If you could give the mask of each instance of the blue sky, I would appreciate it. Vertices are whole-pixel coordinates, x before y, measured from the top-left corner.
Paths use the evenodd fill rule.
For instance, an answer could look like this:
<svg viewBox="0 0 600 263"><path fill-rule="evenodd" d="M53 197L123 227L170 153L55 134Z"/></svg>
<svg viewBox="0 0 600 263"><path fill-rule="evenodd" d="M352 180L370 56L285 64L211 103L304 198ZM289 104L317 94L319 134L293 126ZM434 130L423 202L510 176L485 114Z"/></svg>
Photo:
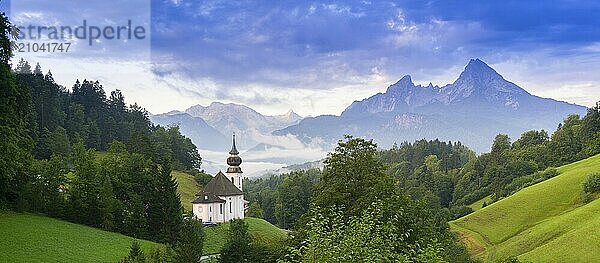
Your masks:
<svg viewBox="0 0 600 263"><path fill-rule="evenodd" d="M82 46L70 55L18 54L32 61L40 61L44 68L52 68L56 79L69 88L77 77L100 79L109 90L122 89L130 103L137 102L155 114L175 109L181 110L198 103L206 105L213 101L234 102L248 105L266 114L281 114L291 108L303 115L338 114L352 102L382 91L406 74L410 74L416 83L442 85L453 82L470 58L481 58L505 77L534 94L589 106L600 99L600 21L600 3L589 1L270 1L191 1L187 0L117 1L89 1L77 3L56 0L49 4L40 4L48 1L25 0L12 3L11 15L22 23L43 22L75 23L84 19L110 24L132 19L151 28L151 34L147 42L99 42L92 48Z"/></svg>

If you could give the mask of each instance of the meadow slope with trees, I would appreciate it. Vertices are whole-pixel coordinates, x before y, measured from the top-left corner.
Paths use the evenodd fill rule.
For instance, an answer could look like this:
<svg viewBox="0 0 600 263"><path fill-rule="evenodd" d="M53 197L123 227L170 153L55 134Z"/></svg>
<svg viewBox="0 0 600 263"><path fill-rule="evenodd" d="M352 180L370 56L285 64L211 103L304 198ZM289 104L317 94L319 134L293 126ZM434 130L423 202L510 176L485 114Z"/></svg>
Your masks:
<svg viewBox="0 0 600 263"><path fill-rule="evenodd" d="M600 235L595 234L600 224L600 190L600 154L595 156L557 168L559 175L555 177L526 188L510 196L469 215L452 222L451 227L470 245L469 249L474 256L489 262L493 262L513 257L532 262L595 262L600 260Z"/></svg>
<svg viewBox="0 0 600 263"><path fill-rule="evenodd" d="M545 131L527 131L514 141L504 134L496 135L491 152L479 156L459 142L427 141L405 142L386 150L378 148L371 140L345 136L325 160L323 170L307 170L245 182L245 196L251 203L246 215L261 218L290 231L286 240L265 246L256 235L250 235L251 220L233 220L228 229L220 231L219 239L226 235L220 252L220 262L472 262L467 251L450 229L449 222L474 212L469 206L483 199L481 214L521 195L520 189L560 180L568 168L553 168L588 158L600 153L600 103L581 116L569 115L551 136ZM76 81L70 90L55 83L50 72L44 74L39 64L32 68L24 59L11 66L14 28L3 14L0 21L0 136L0 209L9 213L36 213L163 244L165 248L146 253L138 241L132 243L129 254L121 262L198 262L203 257L207 232L199 221L185 219L177 182L173 169L194 175L198 184L203 185L210 177L200 171L201 159L195 146L174 127L162 127L151 124L146 110L135 104L127 106L121 92L113 91L108 97L99 81ZM590 204L597 204L595 191L589 195ZM591 179L585 188L596 189L596 181ZM592 224L575 231L582 231L596 225ZM582 216L591 212L581 210Z"/></svg>

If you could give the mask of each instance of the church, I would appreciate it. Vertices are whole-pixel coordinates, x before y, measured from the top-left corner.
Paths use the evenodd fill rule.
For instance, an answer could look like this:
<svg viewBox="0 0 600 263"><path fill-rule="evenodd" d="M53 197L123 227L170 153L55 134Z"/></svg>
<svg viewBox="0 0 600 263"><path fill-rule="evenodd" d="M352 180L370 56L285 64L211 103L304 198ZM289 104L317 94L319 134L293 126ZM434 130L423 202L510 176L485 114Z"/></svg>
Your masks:
<svg viewBox="0 0 600 263"><path fill-rule="evenodd" d="M196 194L196 199L192 201L193 207L193 213L195 218L200 219L204 222L219 223L227 222L233 219L244 219L245 201L243 197L242 186L242 171L240 167L242 160L238 155L239 153L236 147L235 140L235 135L233 135L233 144L227 160L228 167L224 175L220 170L200 192Z"/></svg>

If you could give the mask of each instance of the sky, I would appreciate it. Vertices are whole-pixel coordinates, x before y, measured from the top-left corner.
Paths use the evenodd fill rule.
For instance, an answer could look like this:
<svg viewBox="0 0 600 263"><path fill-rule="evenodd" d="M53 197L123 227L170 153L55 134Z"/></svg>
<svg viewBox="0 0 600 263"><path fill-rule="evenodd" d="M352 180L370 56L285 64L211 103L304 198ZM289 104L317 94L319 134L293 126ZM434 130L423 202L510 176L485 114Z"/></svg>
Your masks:
<svg viewBox="0 0 600 263"><path fill-rule="evenodd" d="M445 85L454 81L471 58L480 58L506 78L533 94L588 106L600 100L600 18L600 3L592 1L261 1L121 0L112 1L22 0L9 2L0 0L16 25L81 25L83 21L100 28L123 26L129 21L146 29L145 39L95 39L90 46L88 39L70 39L74 48L68 53L19 52L14 60L24 58L33 63L39 62L45 72L50 68L58 83L70 89L76 79L99 79L107 90L121 89L129 103L137 103L154 113L182 110L197 104L207 105L214 101L241 103L269 115L282 114L291 109L302 115L340 114L353 100L360 100L380 92L408 73L417 84ZM41 40L22 40L31 43Z"/></svg>

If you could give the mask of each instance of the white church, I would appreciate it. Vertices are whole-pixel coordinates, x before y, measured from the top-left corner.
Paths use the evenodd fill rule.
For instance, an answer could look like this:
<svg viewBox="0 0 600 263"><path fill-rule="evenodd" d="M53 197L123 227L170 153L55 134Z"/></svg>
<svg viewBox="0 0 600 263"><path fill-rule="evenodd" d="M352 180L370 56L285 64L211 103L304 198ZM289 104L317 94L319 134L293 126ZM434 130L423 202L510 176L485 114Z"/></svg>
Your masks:
<svg viewBox="0 0 600 263"><path fill-rule="evenodd" d="M245 202L242 190L242 171L240 167L242 160L238 155L239 153L235 144L235 135L233 135L233 143L230 155L227 159L228 168L224 175L220 170L200 192L196 194L197 199L192 202L193 206L193 213L196 218L206 222L220 223L227 222L233 219L244 219Z"/></svg>

